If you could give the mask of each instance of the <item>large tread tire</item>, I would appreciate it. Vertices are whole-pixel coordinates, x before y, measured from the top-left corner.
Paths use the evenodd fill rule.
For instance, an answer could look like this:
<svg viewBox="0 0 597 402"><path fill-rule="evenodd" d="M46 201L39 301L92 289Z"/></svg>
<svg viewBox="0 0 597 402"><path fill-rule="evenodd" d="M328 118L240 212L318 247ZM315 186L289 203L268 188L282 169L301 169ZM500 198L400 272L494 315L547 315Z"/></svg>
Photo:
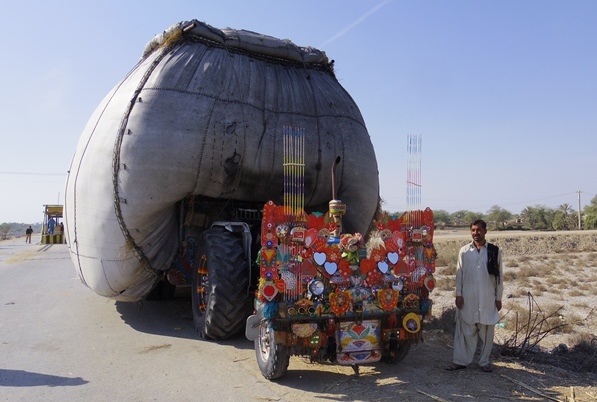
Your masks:
<svg viewBox="0 0 597 402"><path fill-rule="evenodd" d="M283 376L288 369L290 356L289 350L286 346L275 343L275 332L273 328L266 323L261 323L259 336L254 342L257 361L260 370L263 376L269 380L274 380Z"/></svg>
<svg viewBox="0 0 597 402"><path fill-rule="evenodd" d="M249 282L249 264L244 251L242 239L222 227L214 227L203 232L198 241L198 250L201 260L199 266L194 269L192 291L192 306L195 326L201 337L212 339L225 339L235 335L245 328L245 320L252 312L252 304L248 294Z"/></svg>

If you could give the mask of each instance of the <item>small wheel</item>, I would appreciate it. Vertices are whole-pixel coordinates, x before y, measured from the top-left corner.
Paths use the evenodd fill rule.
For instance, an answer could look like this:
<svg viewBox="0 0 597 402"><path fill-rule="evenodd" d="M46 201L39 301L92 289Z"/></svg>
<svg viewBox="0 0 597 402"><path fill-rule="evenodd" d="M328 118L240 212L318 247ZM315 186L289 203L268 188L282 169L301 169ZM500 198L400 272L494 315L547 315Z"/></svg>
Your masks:
<svg viewBox="0 0 597 402"><path fill-rule="evenodd" d="M407 355L411 347L411 344L406 342L398 342L398 349L390 352L389 354L385 356L385 362L387 363L394 364L399 362L403 360Z"/></svg>
<svg viewBox="0 0 597 402"><path fill-rule="evenodd" d="M290 354L286 346L275 343L275 330L267 323L261 323L259 336L255 341L255 350L258 365L263 376L269 380L274 380L280 378L286 373L289 363Z"/></svg>

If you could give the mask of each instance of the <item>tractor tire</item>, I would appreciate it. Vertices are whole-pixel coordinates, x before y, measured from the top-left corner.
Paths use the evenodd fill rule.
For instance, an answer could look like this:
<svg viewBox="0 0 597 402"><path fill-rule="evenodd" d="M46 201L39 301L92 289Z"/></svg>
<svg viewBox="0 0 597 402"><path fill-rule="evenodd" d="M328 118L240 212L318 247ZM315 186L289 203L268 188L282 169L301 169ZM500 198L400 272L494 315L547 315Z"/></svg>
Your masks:
<svg viewBox="0 0 597 402"><path fill-rule="evenodd" d="M411 347L411 344L406 342L398 342L398 349L385 356L384 360L386 363L393 364L397 363L403 360L407 355Z"/></svg>
<svg viewBox="0 0 597 402"><path fill-rule="evenodd" d="M267 323L265 322L260 325L259 337L254 342L257 362L262 375L269 380L274 380L280 378L286 373L289 363L290 353L286 346L275 343L275 330Z"/></svg>
<svg viewBox="0 0 597 402"><path fill-rule="evenodd" d="M209 339L226 339L244 330L246 318L252 313L252 304L248 294L250 266L244 252L242 239L222 227L214 227L202 233L198 241L198 252L201 260L194 271L192 287L192 303L194 324L201 337Z"/></svg>

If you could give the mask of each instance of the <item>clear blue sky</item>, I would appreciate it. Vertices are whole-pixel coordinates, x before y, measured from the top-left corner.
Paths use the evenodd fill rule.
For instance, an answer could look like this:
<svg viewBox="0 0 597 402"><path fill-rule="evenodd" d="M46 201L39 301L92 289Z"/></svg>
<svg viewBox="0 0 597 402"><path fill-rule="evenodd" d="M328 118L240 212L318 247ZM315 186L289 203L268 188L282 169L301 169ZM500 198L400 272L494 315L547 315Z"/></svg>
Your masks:
<svg viewBox="0 0 597 402"><path fill-rule="evenodd" d="M502 0L498 1L303 0L299 2L273 1L136 0L95 2L54 0L5 3L0 18L3 41L0 68L0 128L1 144L0 173L0 222L41 222L44 204L62 203L67 172L81 132L96 106L136 63L146 43L155 35L178 21L198 19L218 28L246 29L293 41L297 45L319 47L335 60L336 76L360 107L376 150L380 173L381 194L389 211L406 210L407 135L422 134L422 206L450 211L469 210L483 213L496 204L516 214L529 205L555 207L566 202L577 210L579 190L583 208L597 192L597 1Z"/></svg>

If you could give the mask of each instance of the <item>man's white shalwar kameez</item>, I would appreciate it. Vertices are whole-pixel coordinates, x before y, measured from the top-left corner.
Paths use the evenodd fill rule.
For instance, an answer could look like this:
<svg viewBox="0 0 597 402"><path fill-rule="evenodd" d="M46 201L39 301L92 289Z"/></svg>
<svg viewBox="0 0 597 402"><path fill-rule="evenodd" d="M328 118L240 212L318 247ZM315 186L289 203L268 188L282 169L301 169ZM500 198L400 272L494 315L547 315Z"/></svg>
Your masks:
<svg viewBox="0 0 597 402"><path fill-rule="evenodd" d="M493 345L494 327L501 317L494 302L502 300L503 286L503 275L501 249L498 258L500 275L499 280L495 276L488 273L487 266L487 241L479 251L473 242L460 248L457 266L456 281L456 296L462 296L464 300L463 308L456 310L456 324L454 342L454 350L453 363L467 367L473 360L479 338L482 342L482 347L479 359L479 366L488 366L489 358Z"/></svg>

